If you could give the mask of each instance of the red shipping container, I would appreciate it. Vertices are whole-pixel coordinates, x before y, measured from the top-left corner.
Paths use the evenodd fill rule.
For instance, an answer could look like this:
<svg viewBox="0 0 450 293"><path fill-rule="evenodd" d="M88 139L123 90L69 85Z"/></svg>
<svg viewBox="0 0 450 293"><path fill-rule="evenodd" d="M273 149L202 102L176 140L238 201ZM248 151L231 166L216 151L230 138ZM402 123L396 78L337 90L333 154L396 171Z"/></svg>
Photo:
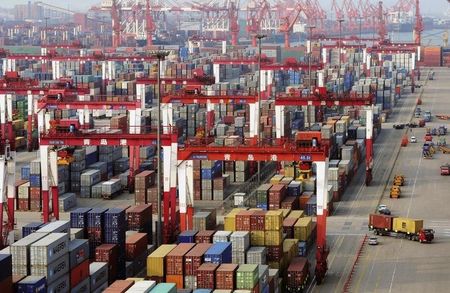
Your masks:
<svg viewBox="0 0 450 293"><path fill-rule="evenodd" d="M7 277L1 281L0 282L0 292L3 293L13 293L13 280L12 276L9 276Z"/></svg>
<svg viewBox="0 0 450 293"><path fill-rule="evenodd" d="M294 226L298 219L294 218L285 218L283 221L283 231L286 235L286 238L294 238Z"/></svg>
<svg viewBox="0 0 450 293"><path fill-rule="evenodd" d="M80 283L84 280L89 277L89 260L85 260L77 266L73 268L70 272L70 280L71 288L75 287L76 285Z"/></svg>
<svg viewBox="0 0 450 293"><path fill-rule="evenodd" d="M212 243L213 237L213 236L215 232L214 230L201 230L203 231L199 231L195 236L195 242L198 243Z"/></svg>
<svg viewBox="0 0 450 293"><path fill-rule="evenodd" d="M186 254L184 258L184 267L185 275L193 275L193 276L197 275L197 270L203 262L203 256L208 249L212 246L212 244L202 243L195 245L195 247Z"/></svg>
<svg viewBox="0 0 450 293"><path fill-rule="evenodd" d="M250 226L251 222L251 218L252 214L256 211L245 210L244 211L240 211L235 217L235 223L236 231L250 231L251 227Z"/></svg>
<svg viewBox="0 0 450 293"><path fill-rule="evenodd" d="M171 275L167 274L166 277L166 282L169 283L175 283L178 290L184 288L184 276L182 275Z"/></svg>
<svg viewBox="0 0 450 293"><path fill-rule="evenodd" d="M204 263L198 268L197 273L197 288L210 289L214 289L215 283L215 272L219 265L218 264L208 263Z"/></svg>
<svg viewBox="0 0 450 293"><path fill-rule="evenodd" d="M273 262L281 260L283 257L283 246L281 245L277 246L266 246L267 250L267 261L270 262L274 261Z"/></svg>
<svg viewBox="0 0 450 293"><path fill-rule="evenodd" d="M166 271L167 275L183 275L183 268L184 256L196 245L193 243L181 243L175 247L166 257Z"/></svg>
<svg viewBox="0 0 450 293"><path fill-rule="evenodd" d="M103 293L125 293L130 287L134 285L135 282L131 280L117 280L111 284L108 288L103 291Z"/></svg>
<svg viewBox="0 0 450 293"><path fill-rule="evenodd" d="M33 211L40 211L41 209L41 200L39 199L35 199L31 200L31 198L29 203L30 205L30 210Z"/></svg>
<svg viewBox="0 0 450 293"><path fill-rule="evenodd" d="M284 209L298 210L299 208L299 201L298 197L293 196L289 196L284 199L281 204L281 208Z"/></svg>
<svg viewBox="0 0 450 293"><path fill-rule="evenodd" d="M111 284L116 278L117 274L117 269L119 253L119 247L115 244L103 244L95 248L95 261L100 262L107 262L108 264L108 278L109 282L107 283Z"/></svg>
<svg viewBox="0 0 450 293"><path fill-rule="evenodd" d="M29 189L30 199L33 199L40 200L41 196L41 188L39 187L30 187Z"/></svg>
<svg viewBox="0 0 450 293"><path fill-rule="evenodd" d="M141 228L145 227L145 225L152 221L152 204L142 204L140 205L134 206L127 209L126 213L127 217L128 229L136 231L140 229Z"/></svg>
<svg viewBox="0 0 450 293"><path fill-rule="evenodd" d="M265 229L265 216L266 212L264 211L254 211L254 212L251 216L250 222L251 220L250 227L251 231L264 231Z"/></svg>
<svg viewBox="0 0 450 293"><path fill-rule="evenodd" d="M269 210L276 210L281 208L281 203L283 200L285 195L286 187L285 185L279 184L274 184L269 190L269 199L268 197Z"/></svg>
<svg viewBox="0 0 450 293"><path fill-rule="evenodd" d="M307 258L301 257L295 257L291 262L287 270L286 277L286 291L293 292L302 287L305 283L309 274L309 264Z"/></svg>
<svg viewBox="0 0 450 293"><path fill-rule="evenodd" d="M306 207L307 203L312 196L313 194L313 192L303 192L299 199L300 201L300 209L302 210L306 210Z"/></svg>
<svg viewBox="0 0 450 293"><path fill-rule="evenodd" d="M18 199L18 210L23 211L28 211L30 209L29 205L30 203L28 199Z"/></svg>
<svg viewBox="0 0 450 293"><path fill-rule="evenodd" d="M102 230L101 228L93 227L88 227L87 230L89 242L100 242L101 244L102 238Z"/></svg>
<svg viewBox="0 0 450 293"><path fill-rule="evenodd" d="M145 233L136 233L126 238L125 244L126 256L126 260L128 261L132 261L140 255L146 251L148 242L147 234Z"/></svg>
<svg viewBox="0 0 450 293"><path fill-rule="evenodd" d="M378 214L370 214L369 219L369 226L372 228L384 229L388 230L392 230L393 218L394 217L386 215Z"/></svg>
<svg viewBox="0 0 450 293"><path fill-rule="evenodd" d="M216 289L233 290L235 289L236 283L236 273L238 266L237 264L222 264L216 271Z"/></svg>

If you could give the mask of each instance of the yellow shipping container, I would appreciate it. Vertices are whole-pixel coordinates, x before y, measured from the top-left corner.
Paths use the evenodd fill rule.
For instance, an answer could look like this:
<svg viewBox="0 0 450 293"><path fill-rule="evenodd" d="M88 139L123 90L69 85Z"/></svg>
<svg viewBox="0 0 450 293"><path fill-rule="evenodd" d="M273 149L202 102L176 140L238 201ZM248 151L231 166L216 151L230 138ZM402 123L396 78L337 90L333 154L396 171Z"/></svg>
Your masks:
<svg viewBox="0 0 450 293"><path fill-rule="evenodd" d="M275 210L273 211L269 211L266 213L265 220L265 230L280 230L282 229L283 217L283 211L279 210Z"/></svg>
<svg viewBox="0 0 450 293"><path fill-rule="evenodd" d="M154 276L155 277L164 277L165 275L165 258L169 252L170 253L177 245L175 244L165 244L163 245L162 245L151 254L147 257L147 276L150 277Z"/></svg>
<svg viewBox="0 0 450 293"><path fill-rule="evenodd" d="M302 210L294 210L292 211L291 211L289 215L288 214L287 218L292 218L296 219L301 218L304 216L304 211Z"/></svg>
<svg viewBox="0 0 450 293"><path fill-rule="evenodd" d="M394 218L393 223L393 230L396 232L403 232L409 234L414 234L419 232L423 227L423 220L412 219L406 218Z"/></svg>
<svg viewBox="0 0 450 293"><path fill-rule="evenodd" d="M281 175L275 175L270 179L270 183L272 184L276 184L280 182L283 178L285 176Z"/></svg>
<svg viewBox="0 0 450 293"><path fill-rule="evenodd" d="M236 230L235 225L235 215L241 211L246 210L248 209L244 208L233 208L224 218L224 230L229 231L234 231Z"/></svg>
<svg viewBox="0 0 450 293"><path fill-rule="evenodd" d="M278 209L281 210L283 213L283 219L285 218L290 214L291 210L292 209Z"/></svg>
<svg viewBox="0 0 450 293"><path fill-rule="evenodd" d="M306 241L308 240L311 233L312 223L312 218L310 217L304 217L298 219L294 226L294 238L299 240L302 241Z"/></svg>
<svg viewBox="0 0 450 293"><path fill-rule="evenodd" d="M278 261L274 261L268 262L268 265L270 269L274 269L281 270L282 266L283 266L282 262L284 261L282 260Z"/></svg>
<svg viewBox="0 0 450 293"><path fill-rule="evenodd" d="M288 177L296 177L295 171L295 167L293 166L288 166L284 167L284 175Z"/></svg>
<svg viewBox="0 0 450 293"><path fill-rule="evenodd" d="M286 259L286 262L289 263L294 257L298 256L298 246L299 240L297 239L285 239L283 242L283 253Z"/></svg>
<svg viewBox="0 0 450 293"><path fill-rule="evenodd" d="M251 231L250 238L251 236L250 242L251 240L251 246L264 246L265 242L265 232L263 231Z"/></svg>
<svg viewBox="0 0 450 293"><path fill-rule="evenodd" d="M267 246L277 246L281 244L282 244L283 238L283 234L281 230L277 230L279 231L265 231L265 240L264 244Z"/></svg>

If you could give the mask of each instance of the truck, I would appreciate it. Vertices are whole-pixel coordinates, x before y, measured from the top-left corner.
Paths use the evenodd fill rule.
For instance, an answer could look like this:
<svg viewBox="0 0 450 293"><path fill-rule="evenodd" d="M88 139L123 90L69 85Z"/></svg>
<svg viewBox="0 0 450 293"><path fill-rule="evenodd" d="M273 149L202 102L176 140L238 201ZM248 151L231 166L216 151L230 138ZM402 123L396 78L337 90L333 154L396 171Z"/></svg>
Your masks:
<svg viewBox="0 0 450 293"><path fill-rule="evenodd" d="M426 122L430 122L432 118L431 112L429 111L425 111L423 117L425 121Z"/></svg>
<svg viewBox="0 0 450 293"><path fill-rule="evenodd" d="M441 176L449 176L450 174L450 164L446 163L448 164L445 164L441 166L440 165Z"/></svg>
<svg viewBox="0 0 450 293"><path fill-rule="evenodd" d="M427 229L423 228L423 220L417 219L405 218L379 214L369 214L369 230L374 232L375 235L387 236L406 239L414 241L418 241L421 243L431 243L434 238L434 229Z"/></svg>

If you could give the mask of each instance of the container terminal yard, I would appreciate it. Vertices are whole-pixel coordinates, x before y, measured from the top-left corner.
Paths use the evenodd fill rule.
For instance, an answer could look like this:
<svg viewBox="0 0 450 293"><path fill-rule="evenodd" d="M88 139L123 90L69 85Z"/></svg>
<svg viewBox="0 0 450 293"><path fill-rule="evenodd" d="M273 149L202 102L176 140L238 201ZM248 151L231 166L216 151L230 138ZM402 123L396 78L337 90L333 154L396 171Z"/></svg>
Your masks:
<svg viewBox="0 0 450 293"><path fill-rule="evenodd" d="M446 203L450 188L450 147L446 142L450 118L450 79L447 22L421 15L426 1L412 0L384 1L356 0L329 1L328 8L319 0L277 1L264 0L195 2L103 0L82 13L43 2L21 3L0 13L0 292L197 292L236 293L309 292L448 292L450 269L450 213ZM442 29L442 46L431 46L425 39L427 30ZM393 31L411 33L408 42L393 41L390 36ZM442 0L440 4L445 11L449 4Z"/></svg>

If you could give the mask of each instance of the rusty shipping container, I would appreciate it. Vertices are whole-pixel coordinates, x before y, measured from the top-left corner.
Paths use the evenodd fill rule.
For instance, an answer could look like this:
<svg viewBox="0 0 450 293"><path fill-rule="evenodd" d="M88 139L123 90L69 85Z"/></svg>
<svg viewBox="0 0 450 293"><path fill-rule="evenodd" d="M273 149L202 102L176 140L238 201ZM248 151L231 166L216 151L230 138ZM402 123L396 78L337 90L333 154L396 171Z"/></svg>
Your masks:
<svg viewBox="0 0 450 293"><path fill-rule="evenodd" d="M219 266L218 264L208 263L204 263L198 268L197 273L197 288L202 289L214 289L215 287L215 273L217 269Z"/></svg>
<svg viewBox="0 0 450 293"><path fill-rule="evenodd" d="M212 245L212 244L201 243L201 244L194 245L196 246L186 254L184 260L185 275L189 275L196 276L197 274L197 270L203 262L203 257L206 252Z"/></svg>
<svg viewBox="0 0 450 293"><path fill-rule="evenodd" d="M167 254L166 259L166 271L167 275L183 275L184 273L184 258L187 253L196 245L192 243L180 243L171 251Z"/></svg>
<svg viewBox="0 0 450 293"><path fill-rule="evenodd" d="M230 290L234 290L236 287L236 273L238 266L237 264L222 264L217 268L216 273L216 289Z"/></svg>

